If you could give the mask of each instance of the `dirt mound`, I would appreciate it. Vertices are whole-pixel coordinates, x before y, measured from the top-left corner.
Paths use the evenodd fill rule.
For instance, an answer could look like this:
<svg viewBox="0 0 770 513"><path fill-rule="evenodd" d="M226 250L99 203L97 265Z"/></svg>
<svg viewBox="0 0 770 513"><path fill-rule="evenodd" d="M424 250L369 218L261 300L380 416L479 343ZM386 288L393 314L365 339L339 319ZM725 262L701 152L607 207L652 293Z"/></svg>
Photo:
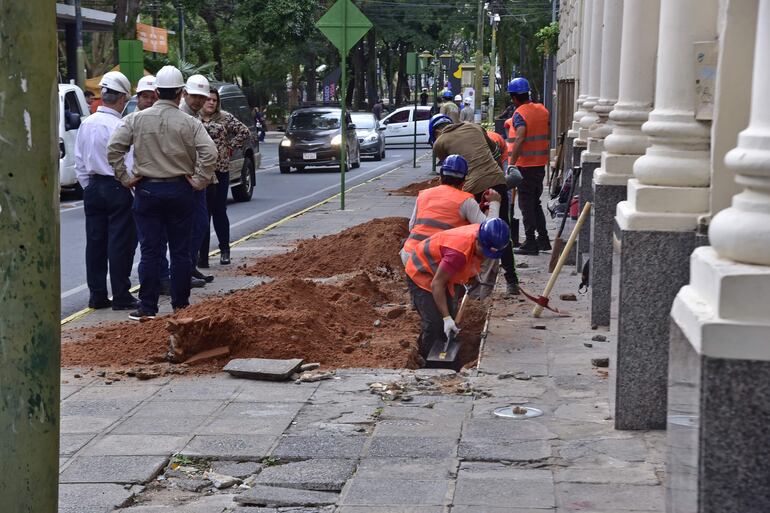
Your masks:
<svg viewBox="0 0 770 513"><path fill-rule="evenodd" d="M408 185L401 188L387 191L392 195L409 196L417 196L420 191L440 185L439 184L439 178L437 177L426 181L414 183Z"/></svg>
<svg viewBox="0 0 770 513"><path fill-rule="evenodd" d="M275 255L261 259L245 268L246 275L262 275L276 277L329 277L361 270L373 272L400 274L403 266L398 253L408 235L408 219L400 217L389 217L376 219L347 229L337 234L301 241L296 249L287 254Z"/></svg>

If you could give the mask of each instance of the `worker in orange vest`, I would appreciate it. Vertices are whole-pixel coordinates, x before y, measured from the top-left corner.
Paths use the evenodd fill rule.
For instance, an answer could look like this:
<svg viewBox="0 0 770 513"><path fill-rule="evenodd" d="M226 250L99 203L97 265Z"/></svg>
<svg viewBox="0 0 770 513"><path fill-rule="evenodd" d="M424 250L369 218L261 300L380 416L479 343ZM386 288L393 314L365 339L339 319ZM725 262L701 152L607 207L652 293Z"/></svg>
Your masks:
<svg viewBox="0 0 770 513"><path fill-rule="evenodd" d="M460 332L453 318L457 301L461 295L462 285L468 282L478 274L483 258L498 259L502 257L502 250L507 247L510 241L510 232L507 224L499 218L487 220L480 224L472 224L438 232L429 238L419 243L412 252L406 264L407 283L412 297L413 303L421 318L421 332L419 340L419 350L422 357L426 358L435 340L444 341L453 332Z"/></svg>
<svg viewBox="0 0 770 513"><path fill-rule="evenodd" d="M473 195L462 190L468 170L467 162L461 155L449 155L440 165L440 185L420 191L409 223L410 233L400 253L404 265L409 256L419 243L440 231L475 223L480 223L488 219L499 217L499 212L501 197L495 190L490 189L485 193L484 200L489 205L486 216L481 210Z"/></svg>
<svg viewBox="0 0 770 513"><path fill-rule="evenodd" d="M531 102L529 95L530 89L528 81L520 76L508 83L508 91L516 108L512 118L507 121L510 166L516 165L524 180L517 186L519 205L522 214L526 241L513 253L527 255L536 255L541 251L549 251L551 247L542 206L540 200L542 194L545 169L549 159L549 111L541 104Z"/></svg>

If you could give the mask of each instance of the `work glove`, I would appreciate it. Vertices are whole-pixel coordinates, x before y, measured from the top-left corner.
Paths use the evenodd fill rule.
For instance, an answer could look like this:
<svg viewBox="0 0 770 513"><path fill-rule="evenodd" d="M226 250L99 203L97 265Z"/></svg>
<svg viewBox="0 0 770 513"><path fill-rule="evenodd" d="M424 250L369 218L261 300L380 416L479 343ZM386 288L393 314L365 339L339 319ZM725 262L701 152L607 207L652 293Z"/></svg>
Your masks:
<svg viewBox="0 0 770 513"><path fill-rule="evenodd" d="M444 328L444 332L448 340L452 333L457 334L460 330L458 326L455 323L454 319L450 316L443 317Z"/></svg>

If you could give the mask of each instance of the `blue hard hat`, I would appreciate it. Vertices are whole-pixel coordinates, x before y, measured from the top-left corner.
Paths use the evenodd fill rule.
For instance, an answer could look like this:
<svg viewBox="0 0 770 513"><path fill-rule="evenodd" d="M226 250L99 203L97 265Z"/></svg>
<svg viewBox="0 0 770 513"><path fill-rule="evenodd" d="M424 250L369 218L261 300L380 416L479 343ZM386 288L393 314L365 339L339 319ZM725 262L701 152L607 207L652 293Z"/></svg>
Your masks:
<svg viewBox="0 0 770 513"><path fill-rule="evenodd" d="M508 226L501 218L494 218L486 221L481 224L479 229L478 240L481 246L483 254L488 258L493 259L498 259L502 257L502 251L510 242L510 231Z"/></svg>
<svg viewBox="0 0 770 513"><path fill-rule="evenodd" d="M428 129L429 141L431 144L435 141L434 132L436 127L445 124L451 124L453 120L446 115L442 114L436 114L430 118Z"/></svg>
<svg viewBox="0 0 770 513"><path fill-rule="evenodd" d="M454 96L451 90L445 90L442 92L442 96L443 98L452 99Z"/></svg>
<svg viewBox="0 0 770 513"><path fill-rule="evenodd" d="M522 77L518 77L510 81L507 87L507 92L513 94L518 94L527 93L531 90L527 79Z"/></svg>
<svg viewBox="0 0 770 513"><path fill-rule="evenodd" d="M446 159L442 162L440 170L443 176L449 176L463 179L467 176L468 166L466 159L460 155L453 154L446 157Z"/></svg>

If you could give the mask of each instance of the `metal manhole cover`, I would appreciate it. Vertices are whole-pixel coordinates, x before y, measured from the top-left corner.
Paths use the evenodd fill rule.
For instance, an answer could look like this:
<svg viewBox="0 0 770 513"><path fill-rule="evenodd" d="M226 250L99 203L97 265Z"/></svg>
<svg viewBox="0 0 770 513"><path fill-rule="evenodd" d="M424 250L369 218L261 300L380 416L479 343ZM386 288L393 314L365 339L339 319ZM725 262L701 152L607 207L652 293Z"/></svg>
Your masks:
<svg viewBox="0 0 770 513"><path fill-rule="evenodd" d="M501 407L494 410L494 415L505 418L516 419L524 419L538 417L543 415L543 411L537 408L512 405L512 406ZM515 408L517 412L513 412Z"/></svg>

